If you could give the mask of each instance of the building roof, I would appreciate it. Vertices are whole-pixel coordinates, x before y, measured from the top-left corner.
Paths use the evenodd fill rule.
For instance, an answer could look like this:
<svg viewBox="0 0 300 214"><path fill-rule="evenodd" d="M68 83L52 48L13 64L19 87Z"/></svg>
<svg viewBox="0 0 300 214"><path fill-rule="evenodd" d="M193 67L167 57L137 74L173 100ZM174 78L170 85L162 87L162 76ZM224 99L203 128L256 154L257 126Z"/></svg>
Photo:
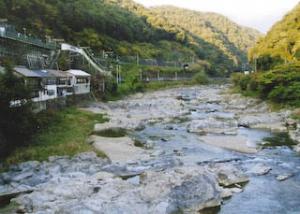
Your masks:
<svg viewBox="0 0 300 214"><path fill-rule="evenodd" d="M53 78L56 76L54 75L47 70L34 70L33 72L38 74L41 78Z"/></svg>
<svg viewBox="0 0 300 214"><path fill-rule="evenodd" d="M68 70L67 72L75 76L80 76L87 77L92 76L90 74L85 72L81 70Z"/></svg>
<svg viewBox="0 0 300 214"><path fill-rule="evenodd" d="M59 77L66 78L64 77L69 77L73 76L69 73L64 71L57 70L47 69L48 72L54 76Z"/></svg>
<svg viewBox="0 0 300 214"><path fill-rule="evenodd" d="M37 77L41 78L42 76L37 73L33 71L28 69L29 68L23 67L16 67L15 66L14 71L20 74L25 77Z"/></svg>
<svg viewBox="0 0 300 214"><path fill-rule="evenodd" d="M14 68L15 72L19 73L20 74L25 77L31 77L42 78L46 78L65 77L69 77L74 75L77 76L90 76L90 75L82 71L78 70L71 70L74 72L69 72L57 70L48 69L46 70L31 70L27 68L22 66L19 66ZM2 70L0 65L0 74Z"/></svg>

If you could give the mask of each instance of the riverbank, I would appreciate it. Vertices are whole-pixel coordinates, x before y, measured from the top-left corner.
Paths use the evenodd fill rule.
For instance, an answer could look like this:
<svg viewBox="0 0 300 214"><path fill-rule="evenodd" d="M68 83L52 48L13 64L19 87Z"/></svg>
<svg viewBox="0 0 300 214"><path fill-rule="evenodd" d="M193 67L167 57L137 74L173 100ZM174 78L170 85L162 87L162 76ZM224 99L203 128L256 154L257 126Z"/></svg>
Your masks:
<svg viewBox="0 0 300 214"><path fill-rule="evenodd" d="M35 135L30 143L26 146L17 148L7 157L2 161L3 167L27 161L42 161L46 160L51 156L73 156L82 152L97 151L92 147L85 143L87 138L93 130L94 124L108 121L102 114L94 114L84 111L79 110L75 107L70 107L59 111L54 111L51 118L48 118L49 122L48 126L39 133ZM97 153L100 157L105 157L105 154L98 150Z"/></svg>

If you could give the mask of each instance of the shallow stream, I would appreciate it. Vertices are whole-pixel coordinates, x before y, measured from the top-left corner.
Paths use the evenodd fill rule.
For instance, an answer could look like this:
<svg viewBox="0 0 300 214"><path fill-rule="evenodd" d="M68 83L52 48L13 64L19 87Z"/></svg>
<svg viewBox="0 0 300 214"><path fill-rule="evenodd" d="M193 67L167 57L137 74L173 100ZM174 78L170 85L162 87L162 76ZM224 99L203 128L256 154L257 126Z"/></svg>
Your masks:
<svg viewBox="0 0 300 214"><path fill-rule="evenodd" d="M286 146L265 148L254 154L247 154L231 151L221 148L205 144L201 140L201 135L188 132L187 127L188 122L195 119L204 119L212 115L217 115L224 118L233 116L233 113L224 111L222 106L218 104L213 104L205 103L195 106L195 109L188 115L168 123L159 123L146 126L144 130L132 133L133 137L144 143L156 152L156 159L161 161L173 159L179 159L184 166L188 166L213 162L224 161L229 161L237 162L250 177L250 181L245 187L242 193L236 194L225 202L218 213L223 214L248 214L264 213L281 214L286 213L293 214L300 213L300 156L295 153L290 147ZM247 146L252 147L259 147L266 137L272 137L275 135L269 131L239 127L236 137L243 137L247 138ZM255 164L264 164L272 169L264 175L258 175L247 173ZM213 134L207 133L206 135L215 137L221 141L226 136L221 134ZM287 180L279 181L275 178L280 175L292 175ZM193 94L183 94L188 102L193 99Z"/></svg>

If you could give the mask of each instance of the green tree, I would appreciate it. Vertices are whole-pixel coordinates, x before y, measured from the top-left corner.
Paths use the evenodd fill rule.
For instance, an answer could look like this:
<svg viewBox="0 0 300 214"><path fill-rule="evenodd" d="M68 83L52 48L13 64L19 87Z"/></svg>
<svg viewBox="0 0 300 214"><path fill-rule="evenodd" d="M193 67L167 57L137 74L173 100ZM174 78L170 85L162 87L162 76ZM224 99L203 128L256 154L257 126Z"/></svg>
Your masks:
<svg viewBox="0 0 300 214"><path fill-rule="evenodd" d="M23 79L18 77L14 75L13 70L11 64L7 63L5 71L3 74L0 74L0 125L0 135L2 135L5 140L2 143L1 147L6 149L1 150L2 156L16 146L21 145L30 139L36 129L36 121L34 113L32 111L32 105L31 101L30 90L25 84Z"/></svg>

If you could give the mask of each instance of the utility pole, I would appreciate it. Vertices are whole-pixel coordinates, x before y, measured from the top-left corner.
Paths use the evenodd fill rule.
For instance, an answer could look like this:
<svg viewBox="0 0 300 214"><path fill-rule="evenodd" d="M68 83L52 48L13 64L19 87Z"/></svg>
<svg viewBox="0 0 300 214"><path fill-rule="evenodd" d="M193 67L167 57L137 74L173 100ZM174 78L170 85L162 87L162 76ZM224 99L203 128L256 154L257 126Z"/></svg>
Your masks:
<svg viewBox="0 0 300 214"><path fill-rule="evenodd" d="M139 64L139 54L137 53L136 58L136 62L138 66Z"/></svg>
<svg viewBox="0 0 300 214"><path fill-rule="evenodd" d="M257 72L257 57L258 56L254 55L254 71Z"/></svg>
<svg viewBox="0 0 300 214"><path fill-rule="evenodd" d="M140 81L144 80L143 79L143 73L141 68L140 70Z"/></svg>

